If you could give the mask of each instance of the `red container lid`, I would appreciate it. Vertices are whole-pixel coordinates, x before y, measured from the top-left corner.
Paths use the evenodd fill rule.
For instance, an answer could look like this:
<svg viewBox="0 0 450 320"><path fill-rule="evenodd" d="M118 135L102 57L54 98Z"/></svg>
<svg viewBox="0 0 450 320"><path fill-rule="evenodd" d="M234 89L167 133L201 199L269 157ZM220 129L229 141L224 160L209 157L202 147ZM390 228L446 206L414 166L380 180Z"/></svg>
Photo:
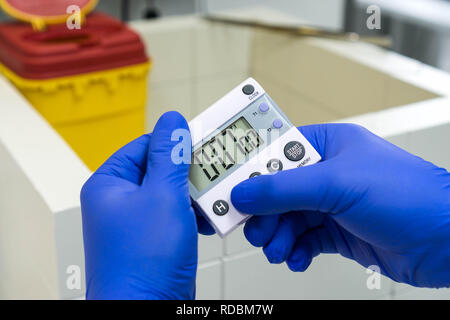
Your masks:
<svg viewBox="0 0 450 320"><path fill-rule="evenodd" d="M46 79L73 75L104 70L147 62L148 58L145 51L145 47L138 34L119 21L103 13L95 12L86 17L86 23L79 29L69 30L65 24L49 26L45 32L35 32L30 25L17 22L0 23L0 62L19 76L30 79Z"/></svg>
<svg viewBox="0 0 450 320"><path fill-rule="evenodd" d="M73 13L73 8L77 8L79 11L82 18L96 7L98 0L0 0L0 7L9 15L17 19L31 23L36 30L40 30L45 29L46 25L51 24L63 24L69 16Z"/></svg>

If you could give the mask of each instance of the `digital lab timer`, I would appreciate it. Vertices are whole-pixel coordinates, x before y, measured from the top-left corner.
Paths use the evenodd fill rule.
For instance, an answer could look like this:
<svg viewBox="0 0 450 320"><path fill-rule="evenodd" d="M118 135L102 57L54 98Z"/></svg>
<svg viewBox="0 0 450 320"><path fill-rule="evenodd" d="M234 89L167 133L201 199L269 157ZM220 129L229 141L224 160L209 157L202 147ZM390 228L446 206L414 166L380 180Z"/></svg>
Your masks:
<svg viewBox="0 0 450 320"><path fill-rule="evenodd" d="M314 164L322 159L314 148L290 121L259 84L254 79L249 78L195 118L189 124L193 144L192 162L189 174L189 189L193 204L206 218L211 224L219 235L223 237L252 216L237 211L232 204L230 199L231 191L237 184L247 179L263 174L275 174L279 171Z"/></svg>

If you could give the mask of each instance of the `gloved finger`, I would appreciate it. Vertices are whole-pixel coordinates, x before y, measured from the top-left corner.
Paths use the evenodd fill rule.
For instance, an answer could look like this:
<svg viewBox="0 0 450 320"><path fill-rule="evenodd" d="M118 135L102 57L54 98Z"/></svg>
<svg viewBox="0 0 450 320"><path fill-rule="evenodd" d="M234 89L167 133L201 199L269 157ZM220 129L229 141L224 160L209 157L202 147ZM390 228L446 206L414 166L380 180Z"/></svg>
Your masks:
<svg viewBox="0 0 450 320"><path fill-rule="evenodd" d="M198 231L200 234L207 235L211 235L215 234L215 230L214 229L205 217L204 217L197 204L195 202L191 204L194 210L196 218Z"/></svg>
<svg viewBox="0 0 450 320"><path fill-rule="evenodd" d="M325 147L326 145L327 133L328 129L334 124L317 124L313 125L302 126L297 128L302 134L311 144L314 148L320 155L324 160L326 157Z"/></svg>
<svg viewBox="0 0 450 320"><path fill-rule="evenodd" d="M349 147L352 143L355 132L354 130L348 130L348 124L336 123L329 124L322 124L302 126L297 128L305 137L322 157L322 162L330 159L342 152L342 147ZM359 128L356 125L355 128Z"/></svg>
<svg viewBox="0 0 450 320"><path fill-rule="evenodd" d="M308 231L310 229L314 229L318 227L322 226L324 218L323 214L319 212L309 211L293 211L282 215L284 221L286 221L291 227L293 231L296 238Z"/></svg>
<svg viewBox="0 0 450 320"><path fill-rule="evenodd" d="M175 111L171 111L162 115L155 126L149 146L147 170L146 175L144 179L144 183L148 181L163 181L174 182L184 186L187 182L189 171L189 166L191 158L191 139L188 124L182 115Z"/></svg>
<svg viewBox="0 0 450 320"><path fill-rule="evenodd" d="M233 204L239 211L251 214L260 215L278 214L291 211L316 211L329 212L335 204L337 199L328 197L331 193L334 196L339 195L339 192L330 193L329 191L333 186L332 171L331 160L324 162L320 162L313 165L279 172L274 175L262 175L244 181L234 187L231 193L231 199Z"/></svg>
<svg viewBox="0 0 450 320"><path fill-rule="evenodd" d="M209 223L206 219L200 216L197 216L197 222L198 232L203 235L209 236L215 234L215 230L214 229Z"/></svg>
<svg viewBox="0 0 450 320"><path fill-rule="evenodd" d="M316 229L316 228L324 226L326 215L320 212L314 211L303 211L299 213L304 217L307 227L307 229Z"/></svg>
<svg viewBox="0 0 450 320"><path fill-rule="evenodd" d="M309 230L316 227L322 226L324 217L323 214L316 212L289 212L281 215L277 228L270 242L265 246L263 250L269 262L274 263L281 263L285 261L291 253L297 238Z"/></svg>
<svg viewBox="0 0 450 320"><path fill-rule="evenodd" d="M290 270L297 272L304 272L309 266L314 258L321 253L338 253L334 243L334 242L326 228L320 227L322 228L313 229L307 232L298 238L292 251L286 262Z"/></svg>
<svg viewBox="0 0 450 320"><path fill-rule="evenodd" d="M150 134L146 134L134 140L123 147L116 152L101 166L97 169L95 173L118 177L135 184L140 185L145 174L146 169L148 149L151 138Z"/></svg>
<svg viewBox="0 0 450 320"><path fill-rule="evenodd" d="M292 226L284 217L284 215L281 215L276 229L273 236L268 244L264 246L263 251L265 255L270 263L278 264L284 262L290 254L296 240L296 236Z"/></svg>
<svg viewBox="0 0 450 320"><path fill-rule="evenodd" d="M254 216L249 219L246 223L244 227L244 234L246 238L253 246L258 247L264 247L270 241L274 234L278 224L279 216L277 215L273 215L271 216Z"/></svg>
<svg viewBox="0 0 450 320"><path fill-rule="evenodd" d="M210 224L203 216L194 206L194 211L196 215L197 226L198 228L198 232L203 235L211 235L215 234L215 230L214 229Z"/></svg>

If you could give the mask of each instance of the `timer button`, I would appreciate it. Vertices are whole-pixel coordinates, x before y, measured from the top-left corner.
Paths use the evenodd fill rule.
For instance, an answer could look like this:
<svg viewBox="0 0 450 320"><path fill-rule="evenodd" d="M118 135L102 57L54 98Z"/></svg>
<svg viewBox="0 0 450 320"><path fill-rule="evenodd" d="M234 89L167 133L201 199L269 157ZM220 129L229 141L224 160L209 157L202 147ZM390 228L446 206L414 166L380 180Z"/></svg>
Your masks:
<svg viewBox="0 0 450 320"><path fill-rule="evenodd" d="M255 89L252 85L248 84L249 85L245 85L242 90L244 94L249 95L254 94L252 93L256 90Z"/></svg>
<svg viewBox="0 0 450 320"><path fill-rule="evenodd" d="M287 143L284 148L284 153L286 157L287 158L292 161L300 161L305 155L305 149L303 145L300 142L296 141L292 141L288 143Z"/></svg>
<svg viewBox="0 0 450 320"><path fill-rule="evenodd" d="M222 216L226 214L229 210L229 206L227 202L223 200L218 200L214 202L213 206L213 210L216 215Z"/></svg>
<svg viewBox="0 0 450 320"><path fill-rule="evenodd" d="M283 125L283 124L282 120L278 119L276 119L272 122L274 123L272 124L275 129L280 129Z"/></svg>
<svg viewBox="0 0 450 320"><path fill-rule="evenodd" d="M272 173L274 173L282 170L283 169L283 165L281 161L277 159L271 159L267 164L268 171Z"/></svg>
<svg viewBox="0 0 450 320"><path fill-rule="evenodd" d="M262 113L266 113L269 109L269 105L265 102L264 102L260 104L259 107L259 111Z"/></svg>
<svg viewBox="0 0 450 320"><path fill-rule="evenodd" d="M262 174L259 172L254 172L248 177L250 178L257 177L255 176L259 176Z"/></svg>

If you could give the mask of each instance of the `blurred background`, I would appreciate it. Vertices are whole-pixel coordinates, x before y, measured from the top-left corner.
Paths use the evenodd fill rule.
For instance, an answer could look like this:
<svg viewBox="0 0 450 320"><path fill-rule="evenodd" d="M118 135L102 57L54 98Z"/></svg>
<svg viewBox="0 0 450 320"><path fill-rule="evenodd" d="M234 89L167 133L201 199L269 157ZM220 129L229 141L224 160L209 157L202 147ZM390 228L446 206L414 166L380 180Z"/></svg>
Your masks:
<svg viewBox="0 0 450 320"><path fill-rule="evenodd" d="M97 8L125 21L144 19L150 19L167 16L212 13L224 10L244 8L254 6L268 6L294 15L310 24L338 30L357 32L361 34L380 34L390 35L393 39L392 50L445 70L450 71L450 25L448 17L450 16L450 0L393 0L389 1L329 0L312 1L308 0L230 0L226 1L216 0L109 0L100 2ZM370 4L380 5L383 9L382 20L382 30L368 30L366 26L367 15L366 10ZM438 11L443 20L435 20L435 15L429 14ZM4 13L0 11L0 21L8 19Z"/></svg>
<svg viewBox="0 0 450 320"><path fill-rule="evenodd" d="M450 1L437 0L111 0L101 0L84 12L87 21L80 29L68 30L65 15L59 24L47 25L41 18L21 23L0 9L0 299L82 299L85 293L83 245L79 193L88 176L116 149L142 133L150 131L161 114L169 110L179 110L189 121L248 77L254 77L296 125L327 122L343 122L360 124L393 143L442 167L450 169L450 150L447 146L450 130ZM396 283L382 276L380 288L368 288L371 273L355 263L336 255L320 255L305 273L293 273L284 265L269 265L260 249L249 246L240 227L224 239L200 236L197 298L205 299L450 299L450 289L419 289ZM36 5L69 2L54 0L3 0L11 2ZM69 286L68 281L74 266L79 268L80 286ZM380 14L379 29L368 23L378 9ZM72 0L77 3L96 3L91 0Z"/></svg>

